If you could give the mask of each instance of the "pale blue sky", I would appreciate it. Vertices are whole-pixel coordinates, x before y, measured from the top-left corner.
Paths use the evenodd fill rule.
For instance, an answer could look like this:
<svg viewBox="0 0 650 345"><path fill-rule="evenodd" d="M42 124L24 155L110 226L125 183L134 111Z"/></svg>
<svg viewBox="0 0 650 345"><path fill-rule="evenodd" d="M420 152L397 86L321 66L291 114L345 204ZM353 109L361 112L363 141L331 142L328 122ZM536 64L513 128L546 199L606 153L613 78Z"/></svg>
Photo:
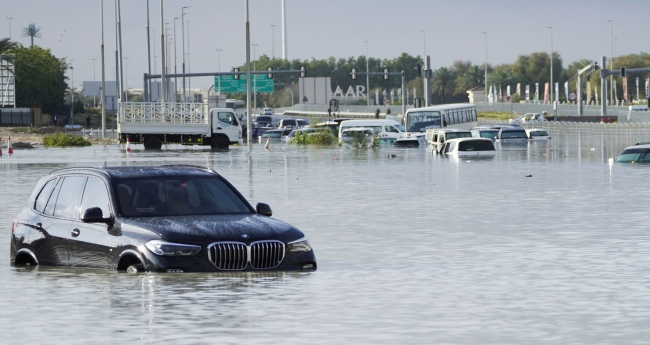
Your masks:
<svg viewBox="0 0 650 345"><path fill-rule="evenodd" d="M333 56L338 58L365 55L367 40L370 57L391 59L405 52L415 56L423 55L426 36L426 53L431 56L432 67L450 66L455 60L468 60L476 64L484 64L486 52L485 35L481 32L487 32L487 60L492 65L514 62L519 55L550 50L553 27L553 49L563 57L564 66L579 59L600 60L600 56L610 56L613 26L616 55L647 52L650 28L650 5L647 0L539 0L464 0L286 0L287 28L287 55L289 59L322 59ZM42 29L42 39L35 39L35 44L51 49L56 56L74 60L74 83L79 88L83 80L100 80L100 0L1 0L0 37L8 37L10 26L13 40L29 45L29 38L22 36L22 29L32 22ZM164 22L169 22L169 33L173 35L174 17L181 17L181 7L187 6L185 18L189 23L185 45L189 44L189 63L192 72L212 72L218 69L218 49L222 49L220 62L221 70L225 71L245 61L245 0L164 0ZM121 0L123 57L127 57L128 86L142 87L142 74L147 71L146 28L146 0ZM249 0L251 43L259 44L255 49L256 56L268 55L282 57L281 0ZM104 0L104 36L107 80L114 80L115 43L114 0ZM150 28L156 32L156 55L160 55L160 0L150 0ZM176 60L179 72L182 59L181 19L176 21ZM210 86L210 78L193 81L193 86Z"/></svg>

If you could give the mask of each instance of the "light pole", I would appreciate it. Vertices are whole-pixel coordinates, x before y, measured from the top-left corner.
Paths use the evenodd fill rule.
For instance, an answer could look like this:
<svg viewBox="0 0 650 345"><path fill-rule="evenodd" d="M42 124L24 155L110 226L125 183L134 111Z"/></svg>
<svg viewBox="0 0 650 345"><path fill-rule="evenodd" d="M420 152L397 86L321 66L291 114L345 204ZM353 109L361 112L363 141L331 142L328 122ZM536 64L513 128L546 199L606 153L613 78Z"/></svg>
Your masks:
<svg viewBox="0 0 650 345"><path fill-rule="evenodd" d="M71 130L74 123L73 119L74 113L74 83L73 64L74 60L70 60L71 81L70 92L71 90L71 103L70 116L70 120Z"/></svg>
<svg viewBox="0 0 650 345"><path fill-rule="evenodd" d="M166 75L170 72L171 68L171 55L170 42L172 38L171 34L168 32L172 29L167 26L171 23L165 22L165 44L166 54L165 52L166 63L164 67ZM174 102L175 100L169 99L170 87L170 79L166 79L166 87L167 91L166 98L168 102Z"/></svg>
<svg viewBox="0 0 650 345"><path fill-rule="evenodd" d="M554 87L553 80L553 29L550 25L549 27L551 36L551 41L550 60L550 103L553 104L553 91Z"/></svg>
<svg viewBox="0 0 650 345"><path fill-rule="evenodd" d="M175 17L174 20L174 74L177 74L177 50L176 41L177 43L176 34L176 20L181 18L179 17ZM175 77L174 80L174 102L178 101L177 100L177 77Z"/></svg>
<svg viewBox="0 0 650 345"><path fill-rule="evenodd" d="M610 23L610 36L611 42L610 41L611 48L610 46L611 52L610 67L610 71L613 70L613 62L614 58L613 45L613 22L612 20L608 20ZM613 75L610 75L610 105L613 105L614 95L613 96L614 91L613 80ZM607 100L602 100L605 101Z"/></svg>
<svg viewBox="0 0 650 345"><path fill-rule="evenodd" d="M216 49L216 50L218 53L218 72L220 72L220 51L221 53L222 49ZM218 83L218 93L220 96L220 82L221 76L219 76Z"/></svg>
<svg viewBox="0 0 650 345"><path fill-rule="evenodd" d="M185 37L184 30L185 24L184 16L186 13L184 12L186 8L188 8L191 6L183 6L182 9L181 23L182 25L182 56L182 73L185 74ZM186 102L185 80L185 76L183 76L182 85L183 83L183 93L182 91L183 97L183 103Z"/></svg>
<svg viewBox="0 0 650 345"><path fill-rule="evenodd" d="M125 101L128 102L128 61L129 57L124 57L125 73Z"/></svg>
<svg viewBox="0 0 650 345"><path fill-rule="evenodd" d="M425 66L426 64L426 34L425 30L421 30L421 31L423 34L423 65L421 66Z"/></svg>
<svg viewBox="0 0 650 345"><path fill-rule="evenodd" d="M484 77L484 91L485 101L487 102L488 101L487 94L488 96L487 81L487 70L488 52L488 48L487 32L482 32L485 36L485 52Z"/></svg>
<svg viewBox="0 0 650 345"><path fill-rule="evenodd" d="M366 78L367 86L366 84L367 101L367 105L370 106L370 98L369 79L369 43L367 40L363 42L367 43L366 44Z"/></svg>
<svg viewBox="0 0 650 345"><path fill-rule="evenodd" d="M272 57L273 61L275 59L274 50L275 41L275 37L274 33L276 25L270 25L272 28Z"/></svg>
<svg viewBox="0 0 650 345"><path fill-rule="evenodd" d="M256 96L257 92L256 83L256 75L254 74L252 75L253 81L253 95L254 99L253 104L255 110L257 107ZM253 48L253 71L256 71L256 48L259 44L250 44Z"/></svg>
<svg viewBox="0 0 650 345"><path fill-rule="evenodd" d="M93 62L93 81L96 82L95 64L97 59L91 59ZM96 99L94 93L93 95L93 104L95 108L96 106Z"/></svg>
<svg viewBox="0 0 650 345"><path fill-rule="evenodd" d="M5 19L8 19L9 25L9 39L11 42L11 20L14 18L12 17L8 17Z"/></svg>

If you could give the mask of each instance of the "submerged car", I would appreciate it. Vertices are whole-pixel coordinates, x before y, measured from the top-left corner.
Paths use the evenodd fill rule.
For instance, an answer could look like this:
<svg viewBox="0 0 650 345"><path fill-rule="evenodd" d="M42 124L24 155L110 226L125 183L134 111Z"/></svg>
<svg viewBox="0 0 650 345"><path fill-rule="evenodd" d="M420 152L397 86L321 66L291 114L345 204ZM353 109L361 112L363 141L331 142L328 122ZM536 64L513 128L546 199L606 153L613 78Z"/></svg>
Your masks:
<svg viewBox="0 0 650 345"><path fill-rule="evenodd" d="M492 157L496 155L494 143L490 138L478 138L474 137L470 138L465 137L463 138L449 139L442 145L441 154L448 156L454 156L462 158L477 157Z"/></svg>
<svg viewBox="0 0 650 345"><path fill-rule="evenodd" d="M82 267L132 272L175 272L266 271L314 271L317 267L314 252L303 232L287 223L271 218L272 212L268 204L258 203L254 209L239 192L224 178L212 169L192 166L125 166L93 168L67 168L54 171L39 181L24 208L13 221L11 234L10 257L12 265L45 265Z"/></svg>
<svg viewBox="0 0 650 345"><path fill-rule="evenodd" d="M542 129L535 128L531 129L526 129L526 133L528 134L529 140L550 140L551 138L549 134L546 130Z"/></svg>
<svg viewBox="0 0 650 345"><path fill-rule="evenodd" d="M626 148L622 150L615 160L615 162L620 163L642 163L646 164L650 163L650 143L638 143L632 146Z"/></svg>

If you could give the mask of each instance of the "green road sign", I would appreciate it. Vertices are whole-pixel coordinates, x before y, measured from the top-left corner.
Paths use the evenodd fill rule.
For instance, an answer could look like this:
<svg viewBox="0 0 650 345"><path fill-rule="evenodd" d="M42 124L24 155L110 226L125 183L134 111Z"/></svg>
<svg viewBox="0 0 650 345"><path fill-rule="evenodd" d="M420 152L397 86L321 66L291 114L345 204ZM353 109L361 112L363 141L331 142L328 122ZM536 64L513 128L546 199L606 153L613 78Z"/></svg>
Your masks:
<svg viewBox="0 0 650 345"><path fill-rule="evenodd" d="M233 75L227 75L215 76L215 91L223 93L246 93L246 74L240 75L240 80L235 80ZM274 79L269 79L266 74L252 74L251 91L259 93L269 93L274 92Z"/></svg>

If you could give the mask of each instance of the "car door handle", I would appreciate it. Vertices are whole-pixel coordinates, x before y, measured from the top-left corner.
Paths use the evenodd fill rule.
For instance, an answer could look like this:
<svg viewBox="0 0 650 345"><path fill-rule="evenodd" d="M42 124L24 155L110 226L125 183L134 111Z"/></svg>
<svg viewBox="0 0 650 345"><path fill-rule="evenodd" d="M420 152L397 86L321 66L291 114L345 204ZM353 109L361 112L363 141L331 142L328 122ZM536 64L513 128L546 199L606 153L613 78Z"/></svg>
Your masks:
<svg viewBox="0 0 650 345"><path fill-rule="evenodd" d="M80 234L80 230L75 228L75 230L74 228L71 232L72 237L78 237Z"/></svg>

